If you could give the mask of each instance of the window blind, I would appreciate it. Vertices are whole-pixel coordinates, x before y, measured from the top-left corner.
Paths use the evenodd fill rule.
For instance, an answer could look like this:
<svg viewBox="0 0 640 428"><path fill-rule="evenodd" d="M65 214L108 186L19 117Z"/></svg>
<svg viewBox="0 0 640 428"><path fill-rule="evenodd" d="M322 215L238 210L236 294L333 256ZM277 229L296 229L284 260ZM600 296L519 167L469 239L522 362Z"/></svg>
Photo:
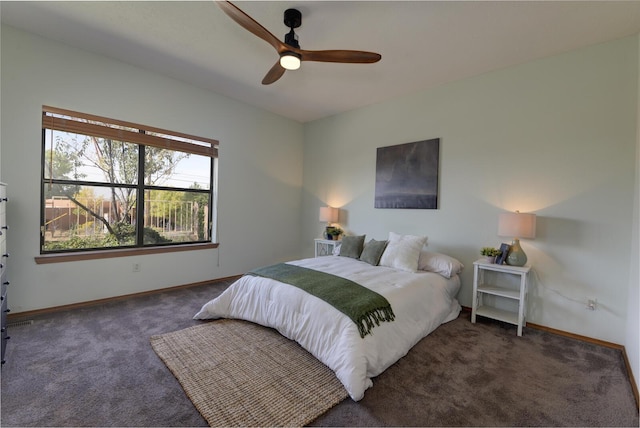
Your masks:
<svg viewBox="0 0 640 428"><path fill-rule="evenodd" d="M218 157L218 146L219 142L215 140L137 124L69 110L47 106L43 106L43 128L94 136L167 149L216 158Z"/></svg>

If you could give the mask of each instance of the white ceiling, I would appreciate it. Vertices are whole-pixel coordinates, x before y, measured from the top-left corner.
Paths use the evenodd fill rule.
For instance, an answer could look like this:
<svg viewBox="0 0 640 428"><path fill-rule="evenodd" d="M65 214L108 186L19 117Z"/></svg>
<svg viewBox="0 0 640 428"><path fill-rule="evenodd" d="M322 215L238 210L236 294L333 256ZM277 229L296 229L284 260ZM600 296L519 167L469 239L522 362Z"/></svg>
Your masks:
<svg viewBox="0 0 640 428"><path fill-rule="evenodd" d="M308 50L345 49L373 51L382 54L382 60L375 64L341 64L304 62L299 71L289 71L276 83L266 86L261 84L262 78L278 58L274 48L230 20L212 1L134 1L84 2L78 1L0 2L0 16L3 23L73 46L97 53L196 85L301 122L314 120L467 77L640 32L640 1L353 1L238 1L234 3L282 40L288 30L282 22L284 10L293 6L302 12L302 26L296 30L301 47Z"/></svg>

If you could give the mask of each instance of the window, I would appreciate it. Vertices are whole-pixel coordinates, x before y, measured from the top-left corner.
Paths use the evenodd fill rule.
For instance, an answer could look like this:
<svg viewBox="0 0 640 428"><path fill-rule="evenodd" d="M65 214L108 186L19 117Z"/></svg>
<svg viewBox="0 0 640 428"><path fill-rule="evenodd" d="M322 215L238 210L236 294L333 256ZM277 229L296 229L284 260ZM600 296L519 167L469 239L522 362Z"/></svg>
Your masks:
<svg viewBox="0 0 640 428"><path fill-rule="evenodd" d="M43 106L41 214L41 254L75 252L90 250L169 246L212 242L216 197L217 141L97 116Z"/></svg>

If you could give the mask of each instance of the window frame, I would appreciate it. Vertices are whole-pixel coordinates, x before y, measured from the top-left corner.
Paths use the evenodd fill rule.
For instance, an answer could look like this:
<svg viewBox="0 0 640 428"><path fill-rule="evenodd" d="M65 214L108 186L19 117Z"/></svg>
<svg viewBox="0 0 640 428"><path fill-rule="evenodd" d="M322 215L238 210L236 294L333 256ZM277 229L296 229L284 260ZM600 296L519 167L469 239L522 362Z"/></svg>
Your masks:
<svg viewBox="0 0 640 428"><path fill-rule="evenodd" d="M219 142L215 140L114 119L43 105L42 112L41 188L40 201L40 256L36 258L36 263L52 263L58 261L84 260L166 252L217 248L219 244L212 242L217 235L216 225L217 213L217 163ZM113 188L113 187L130 188L136 190L136 225L144 224L144 192L153 190L205 194L209 196L207 238L197 241L143 244L144 227L136 227L136 242L132 245L110 247L54 250L44 250L46 217L45 213L46 183ZM53 177L46 177L46 132L59 131L110 139L137 145L138 159L137 182L132 184L112 183L79 180L57 179ZM145 151L147 147L152 147L209 157L210 161L209 188L204 190L167 186L149 185L144 183L145 173Z"/></svg>

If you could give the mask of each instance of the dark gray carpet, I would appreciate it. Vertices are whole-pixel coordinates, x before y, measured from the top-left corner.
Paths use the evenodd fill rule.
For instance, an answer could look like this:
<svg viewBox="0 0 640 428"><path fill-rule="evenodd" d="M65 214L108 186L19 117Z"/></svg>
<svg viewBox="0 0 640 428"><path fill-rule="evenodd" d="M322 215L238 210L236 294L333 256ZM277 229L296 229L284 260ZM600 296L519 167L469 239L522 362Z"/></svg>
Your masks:
<svg viewBox="0 0 640 428"><path fill-rule="evenodd" d="M515 328L488 321L472 325L464 313L460 318L441 327L417 344L409 354L374 380L374 387L366 392L364 399L357 403L347 399L313 422L317 426L639 426L638 412L626 373L621 352L526 328L523 337L516 337ZM123 300L107 304L34 317L34 324L11 327L6 362L2 369L1 426L206 426L205 422L184 393L177 381L153 351L149 342L150 336L185 328L200 323L190 319L204 303L219 294L229 283L223 282Z"/></svg>

